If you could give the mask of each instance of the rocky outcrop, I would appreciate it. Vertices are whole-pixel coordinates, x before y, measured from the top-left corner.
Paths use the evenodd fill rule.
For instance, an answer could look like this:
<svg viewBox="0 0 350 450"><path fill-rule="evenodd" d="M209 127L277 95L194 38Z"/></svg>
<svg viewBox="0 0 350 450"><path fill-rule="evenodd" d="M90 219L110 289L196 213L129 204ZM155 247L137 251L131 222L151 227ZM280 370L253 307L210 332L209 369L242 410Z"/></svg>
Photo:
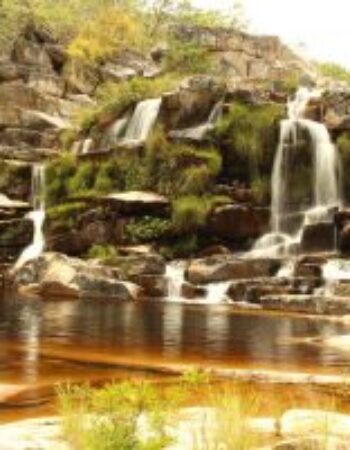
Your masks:
<svg viewBox="0 0 350 450"><path fill-rule="evenodd" d="M97 200L98 202L109 206L109 208L123 215L146 215L161 216L166 215L169 211L170 203L167 198L156 193L151 192L131 191L118 193L112 193Z"/></svg>
<svg viewBox="0 0 350 450"><path fill-rule="evenodd" d="M13 280L16 287L23 290L37 293L43 297L76 298L110 298L120 300L135 300L139 293L139 288L133 283L121 281L120 272L115 268L104 266L93 261L87 262L74 258L70 258L64 255L55 253L45 253L36 260L30 262L13 274Z"/></svg>
<svg viewBox="0 0 350 450"><path fill-rule="evenodd" d="M270 214L268 208L256 208L251 206L241 205L227 205L215 209L209 217L207 225L207 232L216 236L224 240L240 243L255 239L267 232L269 225Z"/></svg>
<svg viewBox="0 0 350 450"><path fill-rule="evenodd" d="M262 277L268 277L276 274L281 265L280 261L276 259L241 259L230 256L221 255L205 258L192 260L190 263L186 273L186 277L189 282L193 284L204 284L242 279L252 279Z"/></svg>
<svg viewBox="0 0 350 450"><path fill-rule="evenodd" d="M334 224L335 223L322 222L310 225L306 225L303 230L300 247L302 252L306 253L332 251L336 249L336 230Z"/></svg>

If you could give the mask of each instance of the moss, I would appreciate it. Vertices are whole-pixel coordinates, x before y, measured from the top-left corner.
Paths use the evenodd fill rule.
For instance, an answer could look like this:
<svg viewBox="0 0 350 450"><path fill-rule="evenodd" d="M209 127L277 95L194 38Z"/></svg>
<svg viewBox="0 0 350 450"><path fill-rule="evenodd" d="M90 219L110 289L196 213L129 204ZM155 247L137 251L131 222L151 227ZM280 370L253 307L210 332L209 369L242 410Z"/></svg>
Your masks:
<svg viewBox="0 0 350 450"><path fill-rule="evenodd" d="M279 132L279 122L283 116L284 111L284 107L275 104L253 105L253 106L240 103L235 103L231 107L228 113L218 124L214 132L214 138L217 144L221 148L223 161L224 175L232 179L236 179L251 184L255 179L271 174L275 150L278 142Z"/></svg>
<svg viewBox="0 0 350 450"><path fill-rule="evenodd" d="M230 199L220 196L201 196L201 197L190 195L189 196L185 196L175 199L173 203L172 222L174 229L177 233L193 233L200 230L205 226L209 214L217 205L228 203Z"/></svg>
<svg viewBox="0 0 350 450"><path fill-rule="evenodd" d="M150 217L147 216L128 224L125 230L126 238L131 244L136 244L161 240L168 236L171 232L171 222L166 219Z"/></svg>

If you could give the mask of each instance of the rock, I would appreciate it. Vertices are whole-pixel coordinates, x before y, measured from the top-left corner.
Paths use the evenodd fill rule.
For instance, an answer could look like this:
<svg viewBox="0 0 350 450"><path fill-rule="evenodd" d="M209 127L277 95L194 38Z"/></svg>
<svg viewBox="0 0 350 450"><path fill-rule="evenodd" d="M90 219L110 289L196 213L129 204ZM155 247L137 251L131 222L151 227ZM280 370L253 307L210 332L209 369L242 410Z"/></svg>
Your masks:
<svg viewBox="0 0 350 450"><path fill-rule="evenodd" d="M66 120L58 116L52 116L43 112L34 110L27 110L29 109L21 111L21 126L36 130L41 130L52 129L63 130L71 128L71 124Z"/></svg>
<svg viewBox="0 0 350 450"><path fill-rule="evenodd" d="M168 129L181 129L199 125L207 122L209 116L214 106L222 97L225 89L224 85L211 76L205 75L196 75L183 81L178 90L164 94L162 98L162 113Z"/></svg>
<svg viewBox="0 0 350 450"><path fill-rule="evenodd" d="M61 78L56 75L50 74L39 74L33 73L35 74L30 74L29 79L27 84L29 88L31 88L40 93L44 93L45 94L54 96L59 97L63 96L65 88L65 83Z"/></svg>
<svg viewBox="0 0 350 450"><path fill-rule="evenodd" d="M37 102L33 89L29 88L21 81L14 81L0 84L0 126L20 126L20 109L35 109Z"/></svg>
<svg viewBox="0 0 350 450"><path fill-rule="evenodd" d="M299 437L299 438L284 440L271 447L271 450L348 450L349 446L347 441L336 437L331 437L327 435L322 435L322 432L320 436Z"/></svg>
<svg viewBox="0 0 350 450"><path fill-rule="evenodd" d="M287 312L321 315L342 315L350 313L350 298L334 297L328 297L320 295L288 295L269 295L260 298L260 302L263 308L263 309Z"/></svg>
<svg viewBox="0 0 350 450"><path fill-rule="evenodd" d="M207 225L207 232L219 238L235 242L242 242L242 240L250 240L255 239L262 235L268 230L269 224L269 213L268 209L262 208L254 208L250 206L238 205L228 205L217 208L210 214Z"/></svg>
<svg viewBox="0 0 350 450"><path fill-rule="evenodd" d="M93 94L100 81L98 72L90 67L86 66L82 64L77 65L71 64L67 64L65 68L64 75L64 79L66 83L69 93L77 94L84 94L89 95Z"/></svg>
<svg viewBox="0 0 350 450"><path fill-rule="evenodd" d="M41 69L40 71L48 73L52 72L52 68L51 61L44 47L38 43L28 40L24 38L20 38L15 42L13 50L12 60L17 63L24 65L31 66L35 66Z"/></svg>
<svg viewBox="0 0 350 450"><path fill-rule="evenodd" d="M24 66L17 64L14 63L10 61L3 61L5 62L0 61L0 83L18 80L25 77L27 71L26 70Z"/></svg>
<svg viewBox="0 0 350 450"><path fill-rule="evenodd" d="M350 416L330 411L316 410L310 410L294 409L284 413L280 420L280 431L282 435L293 435L320 434L324 433L330 436L332 435L350 438Z"/></svg>
<svg viewBox="0 0 350 450"><path fill-rule="evenodd" d="M180 141L198 143L205 141L208 137L209 133L214 129L214 125L209 123L205 123L205 124L194 127L182 129L183 130L174 130L169 132L168 135L169 138L176 141Z"/></svg>
<svg viewBox="0 0 350 450"><path fill-rule="evenodd" d="M192 284L188 283L184 283L181 288L181 295L186 299L191 300L199 298L203 298L207 295L207 291L204 287L200 286L196 286Z"/></svg>
<svg viewBox="0 0 350 450"><path fill-rule="evenodd" d="M143 295L147 297L152 297L159 298L166 297L168 292L168 282L166 278L162 275L136 275L129 278L136 284L142 287L143 291Z"/></svg>
<svg viewBox="0 0 350 450"><path fill-rule="evenodd" d="M33 232L33 224L31 220L23 219L11 219L9 220L0 220L0 261L13 261L19 256L22 250L32 242Z"/></svg>
<svg viewBox="0 0 350 450"><path fill-rule="evenodd" d="M163 257L157 254L134 254L136 255L122 256L118 256L114 258L114 262L115 266L119 268L122 274L129 279L145 275L164 275L166 270L166 266Z"/></svg>
<svg viewBox="0 0 350 450"><path fill-rule="evenodd" d="M36 291L43 297L96 298L109 298L121 300L135 300L139 293L139 288L135 284L120 281L120 272L115 268L104 266L94 262L88 262L75 258L70 258L64 255L56 253L45 253L36 260L28 263L25 266L14 273L14 282L17 287L21 287L30 285L34 286Z"/></svg>
<svg viewBox="0 0 350 450"><path fill-rule="evenodd" d="M233 280L244 279L249 279L261 277L267 277L275 275L281 266L281 262L276 259L239 259L234 257L222 255L199 259L196 259L191 261L186 273L186 277L189 282L195 284L203 284Z"/></svg>
<svg viewBox="0 0 350 450"><path fill-rule="evenodd" d="M301 251L306 253L311 252L320 252L331 251L335 250L336 246L335 237L335 227L333 223L323 222L310 225L306 225L303 230L301 241Z"/></svg>
<svg viewBox="0 0 350 450"><path fill-rule="evenodd" d="M113 193L98 199L99 202L109 205L114 210L118 211L118 213L128 215L148 215L163 216L168 212L170 205L169 200L165 197L152 192L130 191L129 192Z"/></svg>
<svg viewBox="0 0 350 450"><path fill-rule="evenodd" d="M345 224L341 230L339 238L339 247L340 251L344 254L348 254L350 251L350 222Z"/></svg>
<svg viewBox="0 0 350 450"><path fill-rule="evenodd" d="M43 46L50 59L53 67L55 71L61 73L65 63L67 62L67 55L63 46L59 44L55 43L47 43Z"/></svg>
<svg viewBox="0 0 350 450"><path fill-rule="evenodd" d="M113 81L118 82L128 80L133 77L137 76L137 72L135 69L128 67L116 65L109 63L108 63L101 68L102 77L104 81Z"/></svg>
<svg viewBox="0 0 350 450"><path fill-rule="evenodd" d="M203 258L218 255L232 255L232 254L231 250L224 246L220 245L212 245L212 246L205 248L199 252L198 256L199 258Z"/></svg>

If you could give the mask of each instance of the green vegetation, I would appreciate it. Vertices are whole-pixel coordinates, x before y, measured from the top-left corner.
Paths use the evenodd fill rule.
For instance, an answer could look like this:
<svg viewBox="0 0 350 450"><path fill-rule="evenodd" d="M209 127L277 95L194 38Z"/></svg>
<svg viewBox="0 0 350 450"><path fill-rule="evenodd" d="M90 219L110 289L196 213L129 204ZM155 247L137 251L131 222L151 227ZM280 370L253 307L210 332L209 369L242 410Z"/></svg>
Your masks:
<svg viewBox="0 0 350 450"><path fill-rule="evenodd" d="M127 225L125 230L127 241L133 244L138 244L146 242L159 241L168 236L171 231L171 222L167 219L146 216L135 220Z"/></svg>
<svg viewBox="0 0 350 450"><path fill-rule="evenodd" d="M317 66L319 73L324 76L332 79L336 81L346 82L344 83L350 84L350 71L344 67L338 64L329 62L330 63L319 63Z"/></svg>
<svg viewBox="0 0 350 450"><path fill-rule="evenodd" d="M185 233L190 234L200 230L206 223L207 218L210 212L217 206L227 203L229 199L217 196L204 196L200 197L192 196L182 196L173 201L173 208L172 221L174 228L177 233Z"/></svg>
<svg viewBox="0 0 350 450"><path fill-rule="evenodd" d="M119 117L138 102L150 98L157 98L163 93L174 88L179 82L178 77L171 75L165 75L152 79L137 77L130 80L118 83L108 82L100 86L96 93L97 106L88 106L80 110L76 116L75 121L80 130L87 133L94 127L98 130L100 126L102 127Z"/></svg>
<svg viewBox="0 0 350 450"><path fill-rule="evenodd" d="M87 254L88 259L98 259L102 261L106 264L113 264L114 259L118 256L118 251L116 247L112 245L106 245L94 244L89 250Z"/></svg>
<svg viewBox="0 0 350 450"><path fill-rule="evenodd" d="M251 450L260 442L249 426L249 419L259 414L261 403L259 398L251 389L238 385L213 386L210 379L205 373L195 370L183 376L176 385L160 388L148 382L125 382L118 384L110 384L101 389L93 389L88 386L81 387L71 386L60 387L58 391L59 410L63 418L65 438L75 450L161 450L172 444L176 444L176 437L170 438L169 427L174 430L183 418L181 408L187 406L190 399L206 392L206 405L215 411L215 418L209 425L205 416L202 417L203 423L197 423L189 433L193 433L191 437L194 444L201 448L217 448L221 446L228 449ZM141 425L144 432L140 432Z"/></svg>
<svg viewBox="0 0 350 450"><path fill-rule="evenodd" d="M284 110L282 106L275 104L267 104L252 106L236 103L232 106L227 116L223 118L216 128L215 137L222 147L222 151L224 174L230 178L239 180L243 182L251 184L257 179L270 174L279 133L279 121L283 116Z"/></svg>
<svg viewBox="0 0 350 450"><path fill-rule="evenodd" d="M72 203L68 203L50 207L47 211L47 216L49 221L55 223L56 226L62 226L69 227L74 225L79 214L87 210L87 206L84 202L73 202Z"/></svg>

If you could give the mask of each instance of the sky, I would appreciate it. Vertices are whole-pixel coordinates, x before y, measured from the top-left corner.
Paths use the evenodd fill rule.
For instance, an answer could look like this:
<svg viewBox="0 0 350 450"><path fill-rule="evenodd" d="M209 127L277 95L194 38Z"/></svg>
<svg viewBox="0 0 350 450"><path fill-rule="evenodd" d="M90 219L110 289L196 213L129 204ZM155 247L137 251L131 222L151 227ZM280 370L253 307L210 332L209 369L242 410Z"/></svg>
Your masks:
<svg viewBox="0 0 350 450"><path fill-rule="evenodd" d="M350 68L350 0L241 0L251 33L276 35L280 36L284 42L295 47L304 44L305 52L309 57L325 61L333 61ZM193 3L197 6L205 8L224 9L233 4L235 0L194 0Z"/></svg>

